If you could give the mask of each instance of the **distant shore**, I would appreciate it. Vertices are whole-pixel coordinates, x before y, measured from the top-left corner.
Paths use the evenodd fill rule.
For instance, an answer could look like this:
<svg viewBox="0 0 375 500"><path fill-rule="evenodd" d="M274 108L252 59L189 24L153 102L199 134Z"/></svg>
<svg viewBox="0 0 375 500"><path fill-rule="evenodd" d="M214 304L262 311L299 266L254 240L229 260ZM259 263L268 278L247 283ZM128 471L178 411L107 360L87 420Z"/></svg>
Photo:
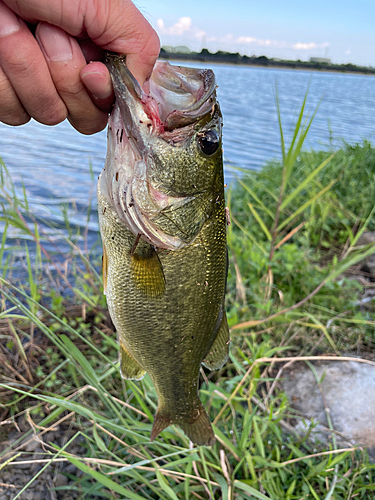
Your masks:
<svg viewBox="0 0 375 500"><path fill-rule="evenodd" d="M292 69L316 71L323 71L349 73L367 74L371 75L375 74L375 68L355 65L350 63L346 64L336 64L324 62L318 62L295 60L283 60L268 58L265 56L255 57L257 56L242 56L238 53L232 53L220 51L212 53L205 49L198 53L196 52L185 53L177 52L168 52L162 48L159 57L160 59L171 60L206 62L220 63L251 66Z"/></svg>

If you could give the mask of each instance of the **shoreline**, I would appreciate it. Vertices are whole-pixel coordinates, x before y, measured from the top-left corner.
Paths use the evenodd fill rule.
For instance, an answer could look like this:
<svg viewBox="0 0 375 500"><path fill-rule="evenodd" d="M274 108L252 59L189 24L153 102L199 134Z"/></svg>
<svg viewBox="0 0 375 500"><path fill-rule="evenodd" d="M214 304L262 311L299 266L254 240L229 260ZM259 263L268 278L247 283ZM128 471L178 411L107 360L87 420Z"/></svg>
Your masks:
<svg viewBox="0 0 375 500"><path fill-rule="evenodd" d="M332 65L320 67L312 67L308 66L309 63L299 65L289 64L285 61L275 62L277 61L268 60L266 65L258 62L232 61L226 57L201 55L187 54L169 53L161 52L158 59L170 61L192 62L220 64L234 66L264 68L287 70L299 70L312 72L337 73L355 75L375 76L375 68L370 68L361 70L359 66L359 70L341 68L339 65Z"/></svg>

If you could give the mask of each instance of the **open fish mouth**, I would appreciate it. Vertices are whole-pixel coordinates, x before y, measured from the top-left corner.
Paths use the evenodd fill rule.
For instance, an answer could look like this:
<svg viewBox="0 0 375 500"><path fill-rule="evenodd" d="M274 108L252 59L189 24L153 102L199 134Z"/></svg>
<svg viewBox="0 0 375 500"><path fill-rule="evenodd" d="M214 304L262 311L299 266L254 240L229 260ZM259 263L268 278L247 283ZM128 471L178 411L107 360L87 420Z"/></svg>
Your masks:
<svg viewBox="0 0 375 500"><path fill-rule="evenodd" d="M108 54L106 63L112 78L116 101L108 122L108 147L105 167L100 177L99 188L104 196L108 198L120 218L133 233L156 247L174 250L181 248L192 241L194 235L183 236L168 233L156 225L155 220L163 210L177 210L192 202L197 193L189 193L163 189L155 179L156 162L155 151L168 147L182 147L194 135L197 122L201 123L208 122L211 118L216 106L215 90L216 86L214 74L211 70L202 70L172 66L167 62L158 61L150 79L145 86L148 91L143 90L126 67L125 58L114 54Z"/></svg>
<svg viewBox="0 0 375 500"><path fill-rule="evenodd" d="M136 132L140 125L151 128L153 133L161 134L165 131L170 131L194 123L212 110L213 102L212 96L216 88L215 76L211 70L202 70L171 65L165 61L157 61L154 68L150 79L145 85L148 91L142 90L137 82L126 67L125 58L114 55L107 55L107 65L111 74L116 98L124 119L124 124L129 133Z"/></svg>
<svg viewBox="0 0 375 500"><path fill-rule="evenodd" d="M199 70L176 66L172 66L167 62L158 61L152 74L150 81L150 98L156 100L159 112L159 117L161 125L165 131L170 131L188 125L197 121L212 110L213 103L213 99L210 99L216 88L215 78L212 70Z"/></svg>

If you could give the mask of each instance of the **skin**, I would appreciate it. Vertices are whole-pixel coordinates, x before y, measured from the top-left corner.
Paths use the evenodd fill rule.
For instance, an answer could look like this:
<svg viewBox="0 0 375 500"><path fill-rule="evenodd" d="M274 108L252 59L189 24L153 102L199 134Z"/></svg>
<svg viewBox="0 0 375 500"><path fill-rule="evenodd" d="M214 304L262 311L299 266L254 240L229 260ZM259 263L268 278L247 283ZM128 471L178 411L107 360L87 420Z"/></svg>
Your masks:
<svg viewBox="0 0 375 500"><path fill-rule="evenodd" d="M148 80L160 51L158 35L130 0L0 0L0 121L9 125L22 125L32 118L46 125L54 125L66 119L82 134L93 134L105 128L109 112L115 100L108 70L100 61L107 50L127 55L127 65L142 86Z"/></svg>

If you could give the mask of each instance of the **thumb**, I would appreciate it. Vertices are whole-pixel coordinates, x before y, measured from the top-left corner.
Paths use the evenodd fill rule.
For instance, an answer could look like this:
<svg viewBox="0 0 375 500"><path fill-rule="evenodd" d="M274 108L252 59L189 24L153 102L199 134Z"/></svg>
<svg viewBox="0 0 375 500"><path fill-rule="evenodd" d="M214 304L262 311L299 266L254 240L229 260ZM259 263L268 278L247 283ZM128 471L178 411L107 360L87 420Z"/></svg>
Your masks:
<svg viewBox="0 0 375 500"><path fill-rule="evenodd" d="M142 86L146 80L150 77L154 65L160 53L160 42L157 34L145 18L130 0L113 0L106 2L102 0L86 0L87 9L85 26L87 26L87 33L94 43L104 49L127 55L127 65L134 76ZM106 16L98 15L103 8L102 3L107 4Z"/></svg>

